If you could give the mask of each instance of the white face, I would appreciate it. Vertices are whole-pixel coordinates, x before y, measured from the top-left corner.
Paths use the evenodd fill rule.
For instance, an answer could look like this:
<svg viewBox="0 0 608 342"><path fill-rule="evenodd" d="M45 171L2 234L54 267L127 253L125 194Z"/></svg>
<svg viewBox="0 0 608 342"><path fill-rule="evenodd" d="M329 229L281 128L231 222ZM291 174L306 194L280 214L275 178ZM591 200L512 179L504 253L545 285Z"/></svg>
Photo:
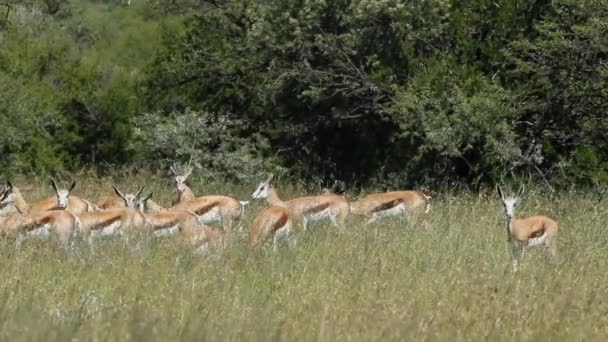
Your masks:
<svg viewBox="0 0 608 342"><path fill-rule="evenodd" d="M176 176L175 179L177 192L181 192L185 191L186 187L186 183L187 177L185 176Z"/></svg>
<svg viewBox="0 0 608 342"><path fill-rule="evenodd" d="M267 182L261 182L258 186L257 188L252 195L253 198L256 199L265 199L268 197L268 193L269 183Z"/></svg>
<svg viewBox="0 0 608 342"><path fill-rule="evenodd" d="M69 196L70 194L68 190L62 189L63 190L58 190L56 193L58 203L58 207L63 209L67 208L67 207L69 203Z"/></svg>
<svg viewBox="0 0 608 342"><path fill-rule="evenodd" d="M502 200L506 216L510 218L514 217L515 208L519 199L516 197L507 197L503 199Z"/></svg>
<svg viewBox="0 0 608 342"><path fill-rule="evenodd" d="M136 195L134 194L129 193L128 195L127 193L123 199L127 208L134 208L138 207L138 203Z"/></svg>

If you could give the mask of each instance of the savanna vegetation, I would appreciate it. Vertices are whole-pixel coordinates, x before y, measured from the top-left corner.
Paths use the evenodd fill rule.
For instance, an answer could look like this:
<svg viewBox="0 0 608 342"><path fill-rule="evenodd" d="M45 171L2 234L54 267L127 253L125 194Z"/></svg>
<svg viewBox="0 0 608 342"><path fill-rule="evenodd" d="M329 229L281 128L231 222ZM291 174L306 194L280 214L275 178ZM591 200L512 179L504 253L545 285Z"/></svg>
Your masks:
<svg viewBox="0 0 608 342"><path fill-rule="evenodd" d="M175 193L166 171L173 162L189 162L196 168L189 182L196 194L223 194L249 201L261 174L276 173L282 198L321 193L321 189L342 180L347 199L379 189L432 188L432 210L418 222L388 220L366 226L353 216L341 230L324 223L314 224L306 234L296 229L297 248L249 250L244 233L236 237L223 252L200 255L171 239L125 242L119 238L100 241L93 250L84 242L69 250L52 241L30 240L18 251L12 239L0 239L0 339L5 340L505 340L605 340L608 335L608 274L605 194L608 181L608 2L601 0L470 0L318 0L0 0L0 175L12 179L29 201L51 195L48 176L79 180L75 193L91 200L110 193L112 183L130 192L143 183L158 202L168 207ZM492 186L501 181L511 185L524 181L530 190L517 209L518 214L545 214L559 220L558 257L550 260L540 251L526 252L519 272L510 272L505 216ZM266 203L254 202L247 208L243 225L246 229Z"/></svg>
<svg viewBox="0 0 608 342"><path fill-rule="evenodd" d="M307 233L297 231L298 245L291 251L286 245L273 254L270 244L256 251L249 250L246 236L238 236L221 254L199 255L170 238L152 241L143 245L134 240L127 245L119 238L100 241L92 251L85 242L72 251L51 240L28 240L18 252L12 240L0 240L0 266L0 338L4 340L309 340L478 340L511 341L568 340L603 341L608 334L608 263L605 252L608 240L604 224L608 218L605 204L596 196L582 193L547 197L531 189L518 208L519 214L542 213L559 218L558 258L550 259L539 250L529 250L524 257L519 272L511 272L504 213L494 192L446 194L434 198L431 212L417 225L390 220L364 227L358 218L350 218L342 231L322 223L311 225ZM90 177L78 185L76 193L91 198L107 193L110 180ZM256 184L231 188L197 182L195 193L229 192L243 199L249 197ZM167 205L172 196L165 182L147 176L149 190L154 191L160 204ZM33 180L21 190L31 199L49 194L47 180ZM146 175L123 175L114 181L126 190ZM254 202L247 209L243 225L248 226L265 203ZM300 195L306 190L279 183L285 198Z"/></svg>

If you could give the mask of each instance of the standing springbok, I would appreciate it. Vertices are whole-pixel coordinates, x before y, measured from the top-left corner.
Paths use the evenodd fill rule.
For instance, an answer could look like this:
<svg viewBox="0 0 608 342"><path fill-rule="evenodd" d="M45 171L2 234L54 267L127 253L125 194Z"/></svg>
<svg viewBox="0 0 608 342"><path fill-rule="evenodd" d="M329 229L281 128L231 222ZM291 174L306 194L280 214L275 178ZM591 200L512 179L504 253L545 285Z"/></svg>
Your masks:
<svg viewBox="0 0 608 342"><path fill-rule="evenodd" d="M419 191L392 191L394 192L377 193L368 195L356 201L350 203L350 213L370 217L366 224L369 224L383 217L389 217L400 216L405 218L409 218L417 212L423 209L426 214L430 209L430 199L431 197Z"/></svg>
<svg viewBox="0 0 608 342"><path fill-rule="evenodd" d="M277 244L279 240L287 240L292 247L296 245L296 240L292 233L292 222L291 213L286 203L281 201L277 201L269 207L263 210L255 219L251 227L250 226L249 237L250 247L253 248L265 242L268 238L273 237L273 249L276 253Z"/></svg>
<svg viewBox="0 0 608 342"><path fill-rule="evenodd" d="M335 227L343 226L350 210L349 205L345 198L328 192L321 195L301 197L293 199L283 202L279 197L275 188L270 184L274 176L271 174L267 180L260 183L252 195L253 199L265 199L269 204L274 205L284 203L289 209L294 218L301 219L304 231L306 231L308 226L308 222L324 220L330 220Z"/></svg>
<svg viewBox="0 0 608 342"><path fill-rule="evenodd" d="M71 238L78 232L79 226L79 221L74 215L67 211L63 210L54 210L31 213L25 213L25 209L22 202L19 206L15 205L18 211L21 206L20 212L14 215L5 217L0 217L0 233L5 236L11 236L16 238L17 247L21 246L23 240L30 238L46 238L52 235L56 235L63 244L67 245ZM14 204L16 199L25 202L19 195L15 195L15 193L20 194L18 189L8 182L7 185L0 193L0 202L4 204Z"/></svg>
<svg viewBox="0 0 608 342"><path fill-rule="evenodd" d="M126 196L114 186L113 188L118 196L124 200L124 207L92 212L85 212L78 216L81 226L80 230L84 237L88 239L89 244L93 244L95 240L108 236L115 235L126 235L146 227L146 217L137 208L139 197L143 191L143 187L140 188L136 195L130 196Z"/></svg>
<svg viewBox="0 0 608 342"><path fill-rule="evenodd" d="M173 164L170 168L170 171L173 173L176 186L177 198L173 201L172 205L176 205L179 203L190 201L195 199L196 197L189 186L185 183L191 174L193 170L190 165L181 168L181 173L178 169L177 165Z"/></svg>
<svg viewBox="0 0 608 342"><path fill-rule="evenodd" d="M174 164L171 168L171 172L174 174L178 196L170 209L185 210L191 211L199 215L205 224L210 224L219 223L225 228L231 229L236 221L240 221L244 213L245 208L249 203L249 201L240 201L230 196L214 195L209 195L200 197L196 197L186 182L192 171L192 167L189 165L182 168L182 172L178 172L178 167Z"/></svg>
<svg viewBox="0 0 608 342"><path fill-rule="evenodd" d="M508 240L511 244L512 262L513 270L517 271L520 259L523 255L527 246L545 246L552 256L555 256L557 252L555 242L558 231L558 223L554 220L546 216L537 215L519 219L515 219L515 208L520 198L524 195L525 189L522 184L515 196L510 195L506 197L499 184L497 190L503 205L507 221L507 230Z"/></svg>
<svg viewBox="0 0 608 342"><path fill-rule="evenodd" d="M203 230L207 228L204 224L200 223L203 219L193 212L186 210L182 210L164 209L156 204L151 199L153 193L150 194L144 198L138 198L137 208L146 217L146 228L150 230L157 237L174 235L180 231L187 230L194 230L198 229ZM153 210L149 213L145 213L145 208L150 205L154 205L156 210Z"/></svg>
<svg viewBox="0 0 608 342"><path fill-rule="evenodd" d="M53 210L66 210L75 215L77 215L83 212L94 211L94 206L88 201L76 196L72 196L71 193L77 183L73 181L69 189L60 189L54 179L51 184L55 192L55 196L48 197L36 202L29 204L23 197L18 188L14 187L12 183L8 180L6 186L7 196L10 197L14 205L21 214L32 213Z"/></svg>

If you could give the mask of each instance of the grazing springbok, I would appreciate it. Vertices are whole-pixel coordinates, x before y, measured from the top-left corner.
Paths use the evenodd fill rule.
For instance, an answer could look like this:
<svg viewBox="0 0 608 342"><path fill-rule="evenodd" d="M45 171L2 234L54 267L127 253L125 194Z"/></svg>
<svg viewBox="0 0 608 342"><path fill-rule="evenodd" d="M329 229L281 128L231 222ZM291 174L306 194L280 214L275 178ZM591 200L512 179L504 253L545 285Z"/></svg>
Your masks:
<svg viewBox="0 0 608 342"><path fill-rule="evenodd" d="M271 174L268 179L260 183L252 195L253 199L265 199L270 205L276 205L280 203L284 203L289 209L292 216L297 219L301 219L304 231L306 231L309 222L325 220L329 220L337 227L343 227L346 218L350 211L349 205L345 198L328 192L315 196L300 197L283 202L278 195L275 188L270 184L274 176Z"/></svg>
<svg viewBox="0 0 608 342"><path fill-rule="evenodd" d="M53 235L58 237L61 242L66 246L70 240L79 230L79 221L74 215L67 211L63 210L51 210L39 212L22 214L21 212L11 216L0 217L0 231L1 235L15 237L16 239L17 247L20 247L23 241L30 238L46 238ZM14 204L15 199L20 197L15 195L15 190L19 195L19 190L7 181L7 185L0 193L0 202L4 204Z"/></svg>
<svg viewBox="0 0 608 342"><path fill-rule="evenodd" d="M546 216L537 215L519 219L515 219L515 208L519 200L524 194L525 189L523 185L519 188L517 195L506 196L499 185L497 185L497 190L503 205L507 221L507 230L508 240L511 244L512 262L513 270L517 271L520 259L523 255L526 247L538 246L542 246L546 247L551 256L555 256L557 252L555 242L558 231L558 223L554 220Z"/></svg>
<svg viewBox="0 0 608 342"><path fill-rule="evenodd" d="M383 217L392 217L399 216L405 218L410 218L423 209L426 214L430 209L430 197L422 192L418 191L395 191L393 192L378 193L368 195L356 201L350 203L350 211L352 214L365 216L370 218L366 224L369 224Z"/></svg>
<svg viewBox="0 0 608 342"><path fill-rule="evenodd" d="M195 253L205 254L211 251L223 250L225 248L228 238L232 233L219 228L203 225L197 227L189 226L181 226L178 228L177 239L179 242L184 243L194 248Z"/></svg>
<svg viewBox="0 0 608 342"><path fill-rule="evenodd" d="M193 212L186 210L182 210L164 209L156 204L151 199L153 193L150 194L144 198L138 198L137 208L146 217L146 228L150 230L155 237L169 236L174 235L183 230L194 230L199 229L203 230L208 228L201 223L202 218ZM154 205L156 207L149 213L145 213L145 208L150 205Z"/></svg>
<svg viewBox="0 0 608 342"><path fill-rule="evenodd" d="M108 236L117 235L125 235L145 228L146 224L146 218L137 207L139 197L144 189L141 187L137 194L129 197L126 196L114 186L115 193L124 201L124 208L116 208L93 212L85 212L78 216L80 222L82 235L88 239L89 244L93 244L95 240Z"/></svg>
<svg viewBox="0 0 608 342"><path fill-rule="evenodd" d="M77 215L83 212L94 211L94 206L88 201L76 196L71 196L71 192L74 188L77 182L73 181L69 189L59 189L54 179L50 182L55 192L55 196L48 197L36 202L29 204L23 197L18 188L14 187L10 181L7 181L6 186L7 195L20 214L24 214L53 210L66 210L75 215Z"/></svg>
<svg viewBox="0 0 608 342"><path fill-rule="evenodd" d="M287 240L291 247L295 247L296 241L295 237L292 232L292 215L286 203L279 200L258 214L250 228L249 235L249 239L250 247L253 248L262 244L272 236L273 242L273 250L276 252L278 240Z"/></svg>

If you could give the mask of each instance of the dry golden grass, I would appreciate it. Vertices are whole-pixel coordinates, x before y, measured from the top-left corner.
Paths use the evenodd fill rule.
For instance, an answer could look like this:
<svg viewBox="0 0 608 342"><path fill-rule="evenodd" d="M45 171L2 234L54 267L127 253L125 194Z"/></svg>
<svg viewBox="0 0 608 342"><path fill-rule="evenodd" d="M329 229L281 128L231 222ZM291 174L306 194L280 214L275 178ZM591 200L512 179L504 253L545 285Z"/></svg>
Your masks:
<svg viewBox="0 0 608 342"><path fill-rule="evenodd" d="M306 234L298 233L297 249L280 248L276 255L269 247L252 253L246 247L246 238L239 239L220 256L198 256L170 240L154 241L143 246L127 246L119 239L101 241L93 252L83 243L76 252L67 251L51 241L29 241L17 252L12 241L0 242L0 340L307 340L404 340L491 341L605 340L608 335L608 234L606 230L608 206L590 194L556 195L549 199L532 191L518 209L520 214L544 213L556 218L560 223L559 258L551 261L540 251L527 251L518 274L510 272L504 217L498 199L493 193L469 195L434 194L431 213L418 225L392 221L365 227L354 218L342 232L323 224L314 224ZM106 180L88 178L78 185L76 192L92 199L110 190ZM230 193L246 200L255 187L205 186L194 184L196 193ZM51 191L45 180L27 183L17 180L27 198L39 198ZM153 181L149 187L163 205L170 201L170 182ZM117 177L118 184L130 191L137 187L137 179ZM255 203L247 209L245 221L248 225L264 203ZM288 189L282 195L287 198L296 193Z"/></svg>

